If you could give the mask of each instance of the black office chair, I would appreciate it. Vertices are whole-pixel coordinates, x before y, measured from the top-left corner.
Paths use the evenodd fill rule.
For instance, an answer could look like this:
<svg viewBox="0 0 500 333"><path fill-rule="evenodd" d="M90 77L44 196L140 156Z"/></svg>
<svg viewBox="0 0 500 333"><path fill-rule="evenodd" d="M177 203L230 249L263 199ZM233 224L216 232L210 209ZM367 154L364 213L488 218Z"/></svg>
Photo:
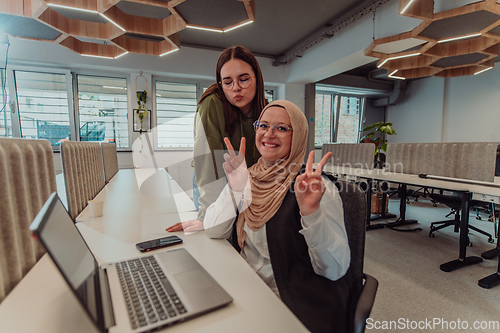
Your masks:
<svg viewBox="0 0 500 333"><path fill-rule="evenodd" d="M367 206L365 193L360 186L352 182L348 182L336 179L332 176L328 175L338 188L343 204L344 218L347 235L351 253L351 263L349 269L352 279L351 291L352 299L350 312L351 314L352 332L357 333L365 332L366 320L369 316L373 305L378 286L378 281L373 277L363 272L366 226L366 212Z"/></svg>
<svg viewBox="0 0 500 333"><path fill-rule="evenodd" d="M434 232L449 226L454 226L454 231L458 232L460 227L461 199L461 194L453 191L451 195L436 193L431 192L429 195L433 203L441 203L445 205L451 209L450 213L445 216L447 217L453 214L455 218L452 220L448 219L448 220L433 222L430 226L429 237L434 237ZM492 205L489 203L474 200L470 200L470 207L483 207L487 209ZM493 236L490 234L476 227L469 224L469 229L473 230L488 237L488 242L493 243ZM468 237L467 240L469 246L473 246ZM470 212L464 212L468 214Z"/></svg>

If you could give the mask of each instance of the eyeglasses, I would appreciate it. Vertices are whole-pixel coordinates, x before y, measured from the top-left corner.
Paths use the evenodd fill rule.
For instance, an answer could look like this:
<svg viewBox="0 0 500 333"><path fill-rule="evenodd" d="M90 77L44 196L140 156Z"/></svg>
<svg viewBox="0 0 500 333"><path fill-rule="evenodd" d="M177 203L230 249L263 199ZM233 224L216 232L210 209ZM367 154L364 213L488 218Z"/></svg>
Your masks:
<svg viewBox="0 0 500 333"><path fill-rule="evenodd" d="M276 137L283 137L287 135L287 133L292 131L293 129L288 125L283 123L279 123L273 124L271 127L268 123L261 121L257 121L253 124L257 134L262 135L263 135L268 132L269 128Z"/></svg>
<svg viewBox="0 0 500 333"><path fill-rule="evenodd" d="M248 75L246 75L238 78L237 82L239 87L243 89L249 88L252 82L252 78L255 78ZM226 79L222 80L221 84L224 90L229 90L233 89L235 81L231 79Z"/></svg>

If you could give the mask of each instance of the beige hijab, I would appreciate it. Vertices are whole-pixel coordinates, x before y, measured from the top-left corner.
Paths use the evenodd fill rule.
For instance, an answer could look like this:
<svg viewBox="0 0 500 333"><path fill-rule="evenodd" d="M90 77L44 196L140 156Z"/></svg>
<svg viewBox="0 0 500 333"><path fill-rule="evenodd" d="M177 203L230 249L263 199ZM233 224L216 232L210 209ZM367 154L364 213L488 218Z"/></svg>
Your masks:
<svg viewBox="0 0 500 333"><path fill-rule="evenodd" d="M249 177L251 185L252 197L252 201L248 208L239 214L238 220L236 226L239 245L242 249L246 235L244 228L245 222L250 229L256 231L274 216L280 207L293 181L303 165L306 148L308 129L307 119L300 109L291 102L283 100L277 100L267 105L263 110L259 118L260 121L265 111L274 106L279 106L284 108L287 112L291 121L292 133L291 150L289 154L282 159L272 163L267 161L261 157L256 164L249 168Z"/></svg>

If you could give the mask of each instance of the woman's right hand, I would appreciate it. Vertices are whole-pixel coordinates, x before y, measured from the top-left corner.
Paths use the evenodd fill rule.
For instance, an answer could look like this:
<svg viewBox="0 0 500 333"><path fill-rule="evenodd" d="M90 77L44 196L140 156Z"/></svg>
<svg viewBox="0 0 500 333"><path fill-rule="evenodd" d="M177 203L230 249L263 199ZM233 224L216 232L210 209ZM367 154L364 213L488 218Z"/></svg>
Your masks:
<svg viewBox="0 0 500 333"><path fill-rule="evenodd" d="M204 230L203 222L198 220L187 220L189 221L181 222L177 223L167 228L166 229L167 232L171 232L184 231L185 233L189 233Z"/></svg>
<svg viewBox="0 0 500 333"><path fill-rule="evenodd" d="M248 179L248 172L245 159L245 150L246 140L244 136L241 140L239 153L237 156L228 138L226 137L224 141L228 149L229 153L225 153L224 156L225 161L223 164L223 168L225 172L229 182L230 188L234 191L239 192L243 191Z"/></svg>

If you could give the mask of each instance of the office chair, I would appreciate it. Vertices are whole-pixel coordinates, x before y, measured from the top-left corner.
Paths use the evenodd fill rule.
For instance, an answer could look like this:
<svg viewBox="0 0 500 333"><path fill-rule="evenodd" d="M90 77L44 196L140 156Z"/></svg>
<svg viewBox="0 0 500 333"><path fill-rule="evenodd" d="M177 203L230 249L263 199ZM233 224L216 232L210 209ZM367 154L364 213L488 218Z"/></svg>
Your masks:
<svg viewBox="0 0 500 333"><path fill-rule="evenodd" d="M442 221L432 222L430 226L429 237L434 237L434 232L449 226L454 226L454 231L457 232L459 231L460 222L461 204L461 195L456 192L452 192L452 194L450 195L434 193L430 193L429 196L433 202L440 203L444 204L452 210L446 217L452 214L454 215L454 220L446 220ZM493 236L490 234L476 227L469 224L468 228L473 230L488 237L488 242L493 243ZM483 202L474 200L470 200L470 207L489 207L490 203ZM469 246L473 246L468 237L467 241ZM470 212L462 212L467 214Z"/></svg>
<svg viewBox="0 0 500 333"><path fill-rule="evenodd" d="M45 252L38 242L34 240L29 229L30 224L51 193L57 191L56 178L51 144L46 140L36 140L0 138L0 199L2 203L0 209L0 303L37 262Z"/></svg>
<svg viewBox="0 0 500 333"><path fill-rule="evenodd" d="M378 281L373 277L363 272L365 242L367 209L366 196L360 186L354 183L335 179L332 175L326 175L336 184L343 203L344 218L348 241L351 253L351 261L349 269L352 278L351 293L352 301L350 310L352 327L351 332L358 333L364 332L366 324L366 320L369 316L373 305L378 287Z"/></svg>

